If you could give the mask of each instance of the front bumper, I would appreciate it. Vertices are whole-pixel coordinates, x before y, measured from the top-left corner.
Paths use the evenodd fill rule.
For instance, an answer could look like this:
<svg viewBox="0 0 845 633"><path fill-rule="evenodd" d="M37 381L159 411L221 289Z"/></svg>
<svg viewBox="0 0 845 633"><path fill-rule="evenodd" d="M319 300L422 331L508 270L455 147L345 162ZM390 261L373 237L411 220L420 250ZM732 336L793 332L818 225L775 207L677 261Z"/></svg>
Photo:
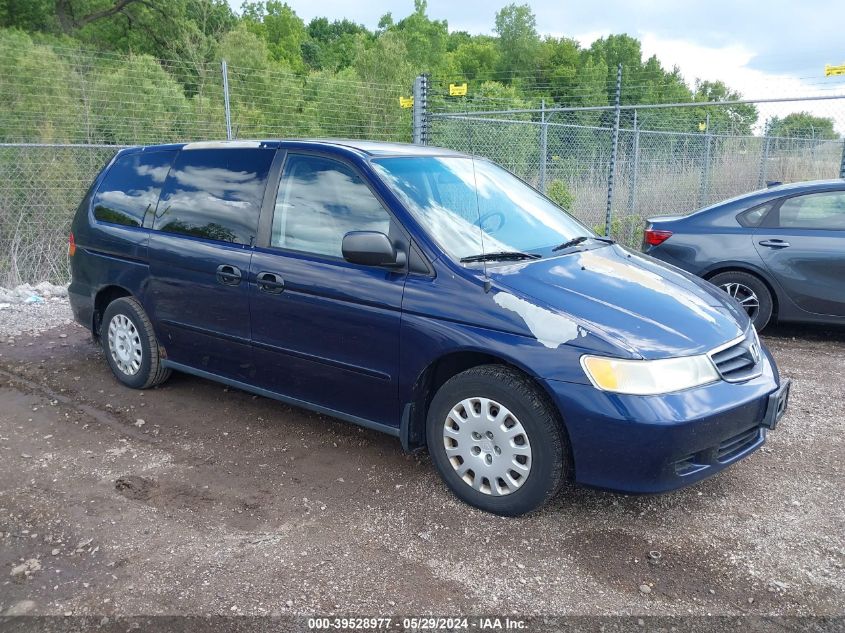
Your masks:
<svg viewBox="0 0 845 633"><path fill-rule="evenodd" d="M656 396L632 396L601 391L590 385L547 380L547 385L562 413L572 448L576 481L585 485L633 493L657 493L679 488L704 479L752 453L764 443L768 429L773 428L784 411L789 382L782 385L771 355L764 349L762 375L742 383L719 382L680 392ZM784 392L781 398L771 396Z"/></svg>

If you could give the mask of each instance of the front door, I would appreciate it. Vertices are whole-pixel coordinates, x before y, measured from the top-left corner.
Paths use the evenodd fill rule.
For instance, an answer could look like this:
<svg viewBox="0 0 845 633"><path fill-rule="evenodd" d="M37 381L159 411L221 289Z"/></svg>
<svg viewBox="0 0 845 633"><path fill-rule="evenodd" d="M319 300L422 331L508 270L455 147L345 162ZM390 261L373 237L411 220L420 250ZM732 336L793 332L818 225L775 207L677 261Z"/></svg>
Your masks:
<svg viewBox="0 0 845 633"><path fill-rule="evenodd" d="M813 314L824 315L845 316L845 191L828 191L786 198L767 215L762 226L755 231L754 239L755 247L769 271L775 276L794 303L801 309Z"/></svg>
<svg viewBox="0 0 845 633"><path fill-rule="evenodd" d="M250 270L250 306L258 385L275 392L362 421L391 426L399 426L398 378L400 311L406 272L352 264L342 258L341 243L346 232L357 230L381 231L398 241L401 229L360 175L350 164L318 154L288 153L282 170L268 243L255 249Z"/></svg>

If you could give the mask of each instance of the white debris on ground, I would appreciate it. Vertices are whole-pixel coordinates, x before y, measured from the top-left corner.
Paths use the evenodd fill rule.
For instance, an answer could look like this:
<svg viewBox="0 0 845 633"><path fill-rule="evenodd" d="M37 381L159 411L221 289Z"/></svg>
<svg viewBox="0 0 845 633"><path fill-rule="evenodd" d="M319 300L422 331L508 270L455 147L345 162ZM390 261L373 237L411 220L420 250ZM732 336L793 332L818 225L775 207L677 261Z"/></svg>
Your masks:
<svg viewBox="0 0 845 633"><path fill-rule="evenodd" d="M0 287L0 343L14 344L16 336L24 334L36 334L45 330L72 322L73 318L67 299L67 286L52 284L48 282L43 282L36 285L25 284L9 289Z"/></svg>

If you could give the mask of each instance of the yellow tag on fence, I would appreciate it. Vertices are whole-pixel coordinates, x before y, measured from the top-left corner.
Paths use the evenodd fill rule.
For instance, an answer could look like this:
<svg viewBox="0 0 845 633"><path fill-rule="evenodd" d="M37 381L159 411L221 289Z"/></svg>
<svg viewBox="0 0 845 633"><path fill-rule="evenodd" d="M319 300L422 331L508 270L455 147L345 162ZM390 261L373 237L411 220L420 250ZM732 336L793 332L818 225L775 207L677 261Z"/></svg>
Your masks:
<svg viewBox="0 0 845 633"><path fill-rule="evenodd" d="M840 65L825 65L825 76L845 75L845 64Z"/></svg>
<svg viewBox="0 0 845 633"><path fill-rule="evenodd" d="M414 104L414 100L413 96L409 97L399 97L400 107L405 108L412 108Z"/></svg>
<svg viewBox="0 0 845 633"><path fill-rule="evenodd" d="M460 84L450 83L449 88L449 96L466 96L467 94L468 86L466 82Z"/></svg>

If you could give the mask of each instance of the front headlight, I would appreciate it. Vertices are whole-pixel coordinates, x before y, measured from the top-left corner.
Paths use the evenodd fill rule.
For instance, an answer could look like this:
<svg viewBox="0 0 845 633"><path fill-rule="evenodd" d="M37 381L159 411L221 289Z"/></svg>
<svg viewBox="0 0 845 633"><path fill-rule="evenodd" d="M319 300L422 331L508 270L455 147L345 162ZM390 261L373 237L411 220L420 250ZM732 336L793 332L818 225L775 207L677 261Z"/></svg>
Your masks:
<svg viewBox="0 0 845 633"><path fill-rule="evenodd" d="M719 379L719 374L708 356L702 355L656 360L630 360L586 355L581 357L581 364L594 386L602 390L635 395L652 395L674 392L710 383Z"/></svg>

